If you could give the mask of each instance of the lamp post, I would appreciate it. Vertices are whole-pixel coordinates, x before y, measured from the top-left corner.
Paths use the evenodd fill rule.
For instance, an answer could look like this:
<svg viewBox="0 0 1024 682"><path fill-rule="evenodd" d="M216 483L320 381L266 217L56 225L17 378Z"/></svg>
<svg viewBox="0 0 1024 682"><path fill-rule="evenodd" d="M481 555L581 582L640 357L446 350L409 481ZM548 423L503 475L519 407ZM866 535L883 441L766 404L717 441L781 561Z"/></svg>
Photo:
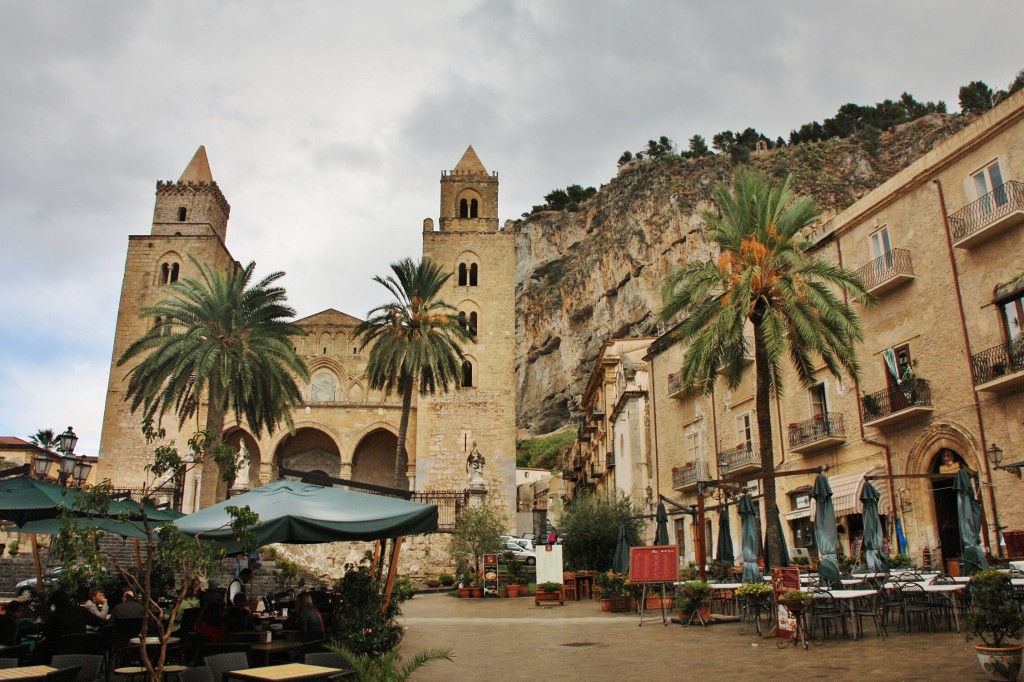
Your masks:
<svg viewBox="0 0 1024 682"><path fill-rule="evenodd" d="M993 442L986 451L989 461L993 464L995 469L1000 470L1009 471L1021 479L1021 467L1024 467L1024 461L1004 465L1002 464L1003 454L1003 450Z"/></svg>
<svg viewBox="0 0 1024 682"><path fill-rule="evenodd" d="M87 479L94 465L86 459L84 455L74 455L74 450L79 439L70 425L67 430L58 437L59 443L59 449L63 455L60 460L61 466L59 481L62 486L67 486L72 479L80 486Z"/></svg>

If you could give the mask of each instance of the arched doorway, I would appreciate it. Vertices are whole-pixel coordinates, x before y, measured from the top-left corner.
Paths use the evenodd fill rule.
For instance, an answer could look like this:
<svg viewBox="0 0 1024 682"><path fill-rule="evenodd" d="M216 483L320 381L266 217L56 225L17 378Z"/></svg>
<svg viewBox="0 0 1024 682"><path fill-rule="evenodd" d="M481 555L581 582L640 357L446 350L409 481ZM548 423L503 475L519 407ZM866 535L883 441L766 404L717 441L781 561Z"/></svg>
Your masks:
<svg viewBox="0 0 1024 682"><path fill-rule="evenodd" d="M237 449L242 456L248 460L239 470L233 483L230 487L231 489L246 488L255 488L261 486L260 477L261 453L256 439L249 433L242 429L236 429L227 433L224 439L225 444Z"/></svg>
<svg viewBox="0 0 1024 682"><path fill-rule="evenodd" d="M956 493L953 489L953 477L960 468L967 468L965 462L959 453L949 448L942 448L934 455L928 472L936 477L931 479L931 485L937 535L940 545L941 557L932 557L932 563L944 570L948 567L947 562L961 557L962 549L958 523Z"/></svg>
<svg viewBox="0 0 1024 682"><path fill-rule="evenodd" d="M397 441L396 435L384 429L378 429L366 435L358 444L353 455L352 480L389 487L395 487L395 468ZM408 482L407 477L403 477L401 489L408 489Z"/></svg>
<svg viewBox="0 0 1024 682"><path fill-rule="evenodd" d="M341 458L339 449L330 435L316 428L308 427L298 429L295 434L287 437L279 444L275 452L275 462L283 467L307 472L320 471L336 478L339 474Z"/></svg>

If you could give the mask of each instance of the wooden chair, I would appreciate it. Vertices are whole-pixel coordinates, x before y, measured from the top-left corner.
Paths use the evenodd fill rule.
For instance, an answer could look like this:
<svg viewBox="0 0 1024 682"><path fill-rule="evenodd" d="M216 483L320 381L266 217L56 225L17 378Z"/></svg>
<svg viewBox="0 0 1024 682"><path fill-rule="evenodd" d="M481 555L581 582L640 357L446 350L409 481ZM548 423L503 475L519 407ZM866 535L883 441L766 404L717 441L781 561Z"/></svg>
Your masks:
<svg viewBox="0 0 1024 682"><path fill-rule="evenodd" d="M566 599L579 600L579 596L577 590L576 577L574 573L570 572L563 572L563 591Z"/></svg>

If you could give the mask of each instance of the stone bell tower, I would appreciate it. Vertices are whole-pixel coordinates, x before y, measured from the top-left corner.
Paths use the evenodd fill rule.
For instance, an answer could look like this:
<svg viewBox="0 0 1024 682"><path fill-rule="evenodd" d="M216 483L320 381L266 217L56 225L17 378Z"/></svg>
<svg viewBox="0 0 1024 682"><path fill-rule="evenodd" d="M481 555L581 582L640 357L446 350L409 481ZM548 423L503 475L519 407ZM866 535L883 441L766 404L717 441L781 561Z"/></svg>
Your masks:
<svg viewBox="0 0 1024 682"><path fill-rule="evenodd" d="M129 345L146 333L157 321L140 317L143 308L156 304L167 296L166 287L182 278L200 275L192 259L222 272L235 262L225 244L230 206L212 176L205 148L200 146L178 180L157 182L155 206L150 234L129 236L125 269L121 292L105 405L98 462L97 481L108 477L115 487L138 487L145 474L141 466L149 460L141 430L142 418L141 410L133 414L124 395L131 366L118 367L117 362ZM199 415L200 421L190 420L178 431L178 418L169 412L160 423L179 449L185 449L188 438L205 422L205 414ZM191 510L195 481L191 476L183 493L184 510Z"/></svg>
<svg viewBox="0 0 1024 682"><path fill-rule="evenodd" d="M459 390L420 399L417 411L417 449L410 473L415 479L415 490L466 489L482 475L487 489L487 502L505 512L513 528L515 508L515 319L514 302L515 252L513 231L498 227L498 175L487 171L471 145L452 171L442 172L439 231L430 218L423 222L423 257L432 259L453 275L442 290L441 299L454 306L473 338L462 346L465 357ZM474 451L483 458L482 467L477 459L469 463Z"/></svg>

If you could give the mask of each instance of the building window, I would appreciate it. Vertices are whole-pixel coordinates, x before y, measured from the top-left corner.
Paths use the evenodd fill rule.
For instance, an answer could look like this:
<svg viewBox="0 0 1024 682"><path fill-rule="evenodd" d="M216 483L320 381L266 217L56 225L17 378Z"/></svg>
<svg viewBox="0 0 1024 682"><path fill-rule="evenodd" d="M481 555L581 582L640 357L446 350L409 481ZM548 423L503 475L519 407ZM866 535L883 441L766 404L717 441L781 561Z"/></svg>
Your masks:
<svg viewBox="0 0 1024 682"><path fill-rule="evenodd" d="M810 505L810 493L805 491L796 492L791 495L791 505L793 510L798 510L808 508Z"/></svg>
<svg viewBox="0 0 1024 682"><path fill-rule="evenodd" d="M1004 328L1005 337L1008 342L1013 341L1021 337L1021 328L1024 323L1024 292L1019 292L1016 296L1003 302L998 304L1002 319Z"/></svg>
<svg viewBox="0 0 1024 682"><path fill-rule="evenodd" d="M752 421L752 413L748 412L741 415L736 418L737 434L737 445L746 446L750 447L752 444L752 436L753 432Z"/></svg>
<svg viewBox="0 0 1024 682"><path fill-rule="evenodd" d="M824 383L820 383L811 387L809 391L812 413L815 416L825 416L827 412L826 391L826 387Z"/></svg>
<svg viewBox="0 0 1024 682"><path fill-rule="evenodd" d="M1007 194L1005 190L1000 167L997 161L972 174L972 179L977 199L985 199L981 205L981 210L987 214L995 208L1001 207L1007 203Z"/></svg>
<svg viewBox="0 0 1024 682"><path fill-rule="evenodd" d="M160 280L161 284L168 284L169 280L170 265L167 263L163 263L160 267Z"/></svg>
<svg viewBox="0 0 1024 682"><path fill-rule="evenodd" d="M478 266L475 262L469 266L469 286L478 286Z"/></svg>
<svg viewBox="0 0 1024 682"><path fill-rule="evenodd" d="M478 199L472 199L470 203L469 217L474 218L478 218Z"/></svg>
<svg viewBox="0 0 1024 682"><path fill-rule="evenodd" d="M684 435L684 439L687 462L694 462L700 460L702 452L700 435L698 431L693 431Z"/></svg>
<svg viewBox="0 0 1024 682"><path fill-rule="evenodd" d="M178 281L180 267L178 263L172 263L170 271L170 282L174 283Z"/></svg>
<svg viewBox="0 0 1024 682"><path fill-rule="evenodd" d="M465 199L461 199L460 202L459 212L460 218L469 218L469 202Z"/></svg>
<svg viewBox="0 0 1024 682"><path fill-rule="evenodd" d="M178 222L185 222L187 215L187 211L186 207L178 207Z"/></svg>
<svg viewBox="0 0 1024 682"><path fill-rule="evenodd" d="M466 263L460 263L458 269L458 286L467 286L468 280L468 269Z"/></svg>
<svg viewBox="0 0 1024 682"><path fill-rule="evenodd" d="M470 336L475 338L477 334L478 324L478 316L476 312L470 312L469 316L468 329Z"/></svg>
<svg viewBox="0 0 1024 682"><path fill-rule="evenodd" d="M311 383L311 398L312 402L333 402L336 400L337 388L337 383L330 374L322 373L315 376Z"/></svg>
<svg viewBox="0 0 1024 682"><path fill-rule="evenodd" d="M679 549L680 559L685 555L686 518L677 518L675 521L675 531L676 543Z"/></svg>
<svg viewBox="0 0 1024 682"><path fill-rule="evenodd" d="M473 366L470 360L467 359L462 362L462 387L473 387Z"/></svg>

